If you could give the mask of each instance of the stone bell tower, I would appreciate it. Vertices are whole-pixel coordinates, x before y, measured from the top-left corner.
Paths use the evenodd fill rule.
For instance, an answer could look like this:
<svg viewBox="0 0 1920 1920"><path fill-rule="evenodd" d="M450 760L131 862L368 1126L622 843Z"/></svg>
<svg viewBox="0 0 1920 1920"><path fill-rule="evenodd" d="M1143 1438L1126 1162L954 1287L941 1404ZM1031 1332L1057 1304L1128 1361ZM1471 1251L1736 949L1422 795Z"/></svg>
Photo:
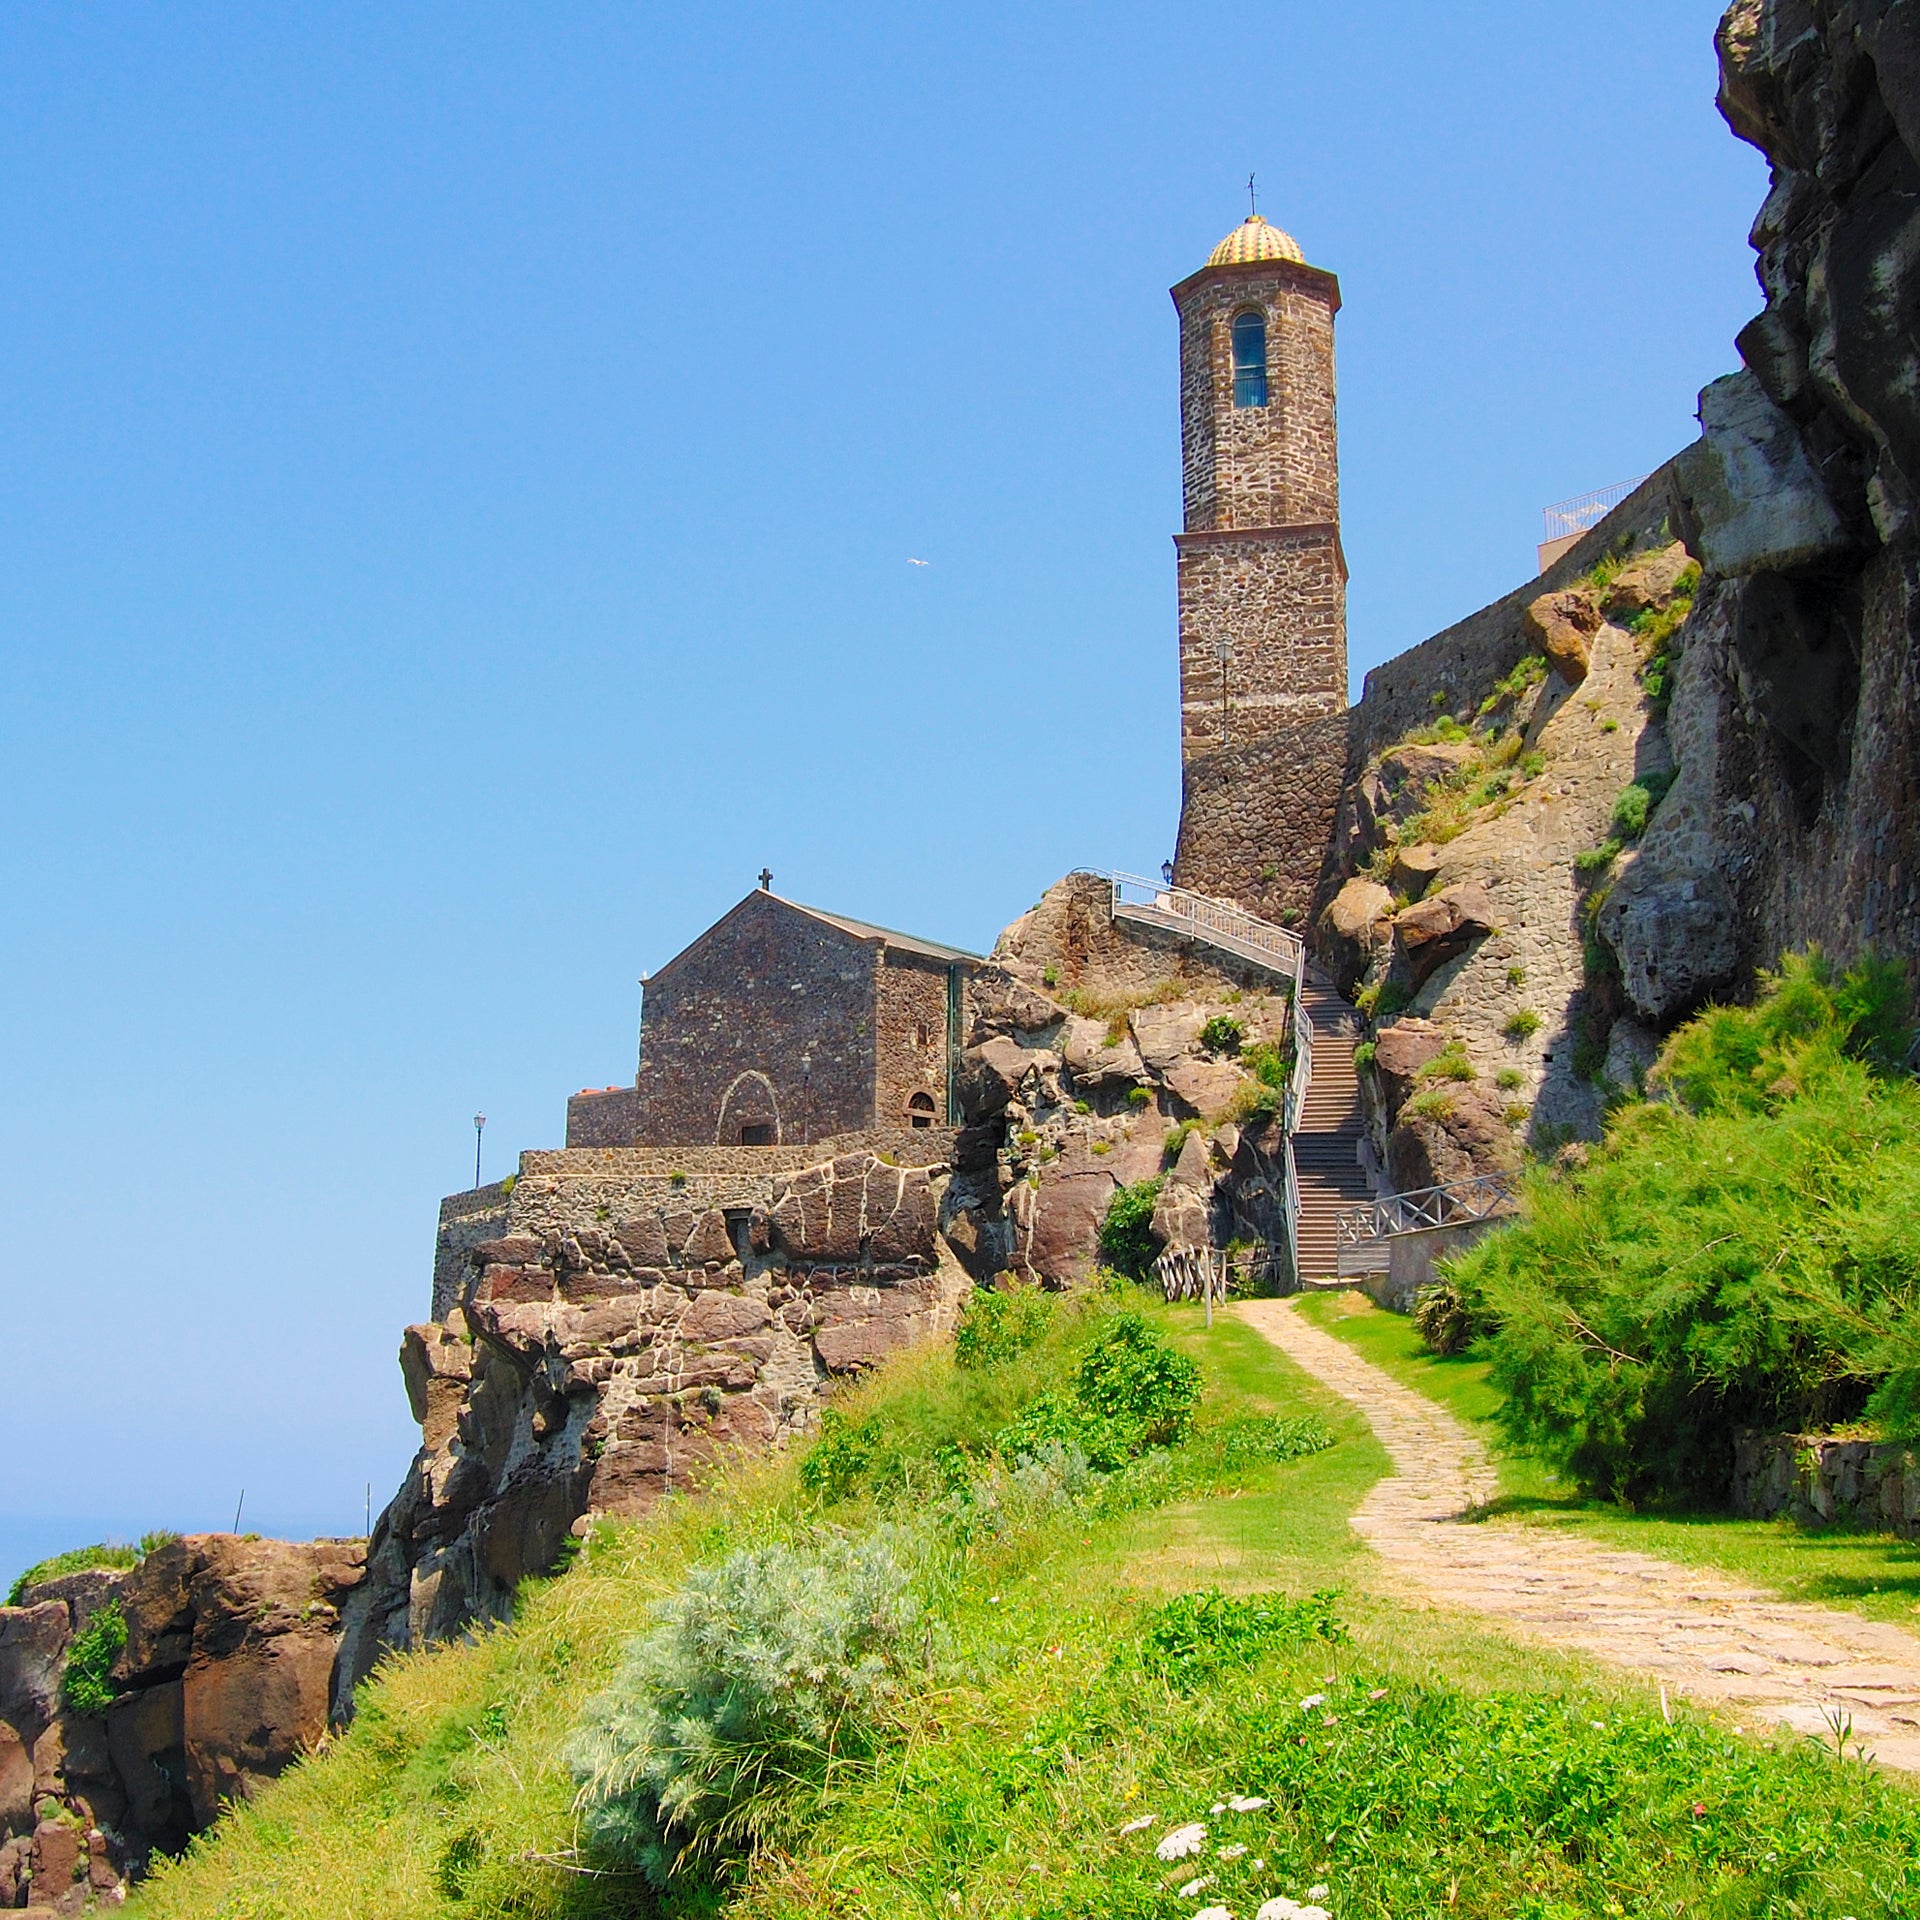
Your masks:
<svg viewBox="0 0 1920 1920"><path fill-rule="evenodd" d="M1177 535L1183 794L1176 882L1285 921L1304 917L1329 839L1344 767L1347 690L1344 560L1340 542L1333 329L1340 298L1335 276L1306 264L1296 241L1255 214L1217 246L1203 269L1171 289L1180 324L1184 531Z"/></svg>

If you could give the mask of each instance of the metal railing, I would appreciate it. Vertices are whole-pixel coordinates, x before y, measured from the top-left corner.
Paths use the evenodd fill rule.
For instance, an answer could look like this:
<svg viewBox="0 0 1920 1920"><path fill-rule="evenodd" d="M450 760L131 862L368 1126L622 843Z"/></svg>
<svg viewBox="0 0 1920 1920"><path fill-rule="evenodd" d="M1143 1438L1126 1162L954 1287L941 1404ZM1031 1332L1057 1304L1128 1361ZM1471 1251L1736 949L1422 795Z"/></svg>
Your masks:
<svg viewBox="0 0 1920 1920"><path fill-rule="evenodd" d="M1158 927L1195 938L1249 962L1296 980L1304 963L1304 943L1299 936L1232 905L1161 882L1112 871L1112 917Z"/></svg>
<svg viewBox="0 0 1920 1920"><path fill-rule="evenodd" d="M1403 1233L1476 1222L1513 1212L1517 1205L1517 1175L1493 1174L1382 1198L1367 1205L1340 1210L1336 1220L1338 1248L1356 1247Z"/></svg>
<svg viewBox="0 0 1920 1920"><path fill-rule="evenodd" d="M1543 540L1548 543L1586 532L1643 485L1647 475L1636 479L1606 487L1550 505L1543 509Z"/></svg>

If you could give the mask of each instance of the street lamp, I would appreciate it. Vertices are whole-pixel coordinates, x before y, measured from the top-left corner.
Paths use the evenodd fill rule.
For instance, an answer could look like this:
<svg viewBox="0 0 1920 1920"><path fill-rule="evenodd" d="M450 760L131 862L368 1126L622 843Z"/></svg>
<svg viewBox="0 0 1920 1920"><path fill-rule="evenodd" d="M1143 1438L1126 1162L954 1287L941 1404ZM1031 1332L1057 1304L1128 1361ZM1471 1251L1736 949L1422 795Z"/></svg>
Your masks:
<svg viewBox="0 0 1920 1920"><path fill-rule="evenodd" d="M476 1132L475 1173L474 1186L477 1191L481 1183L481 1139L486 1120L485 1112L476 1112L474 1123Z"/></svg>

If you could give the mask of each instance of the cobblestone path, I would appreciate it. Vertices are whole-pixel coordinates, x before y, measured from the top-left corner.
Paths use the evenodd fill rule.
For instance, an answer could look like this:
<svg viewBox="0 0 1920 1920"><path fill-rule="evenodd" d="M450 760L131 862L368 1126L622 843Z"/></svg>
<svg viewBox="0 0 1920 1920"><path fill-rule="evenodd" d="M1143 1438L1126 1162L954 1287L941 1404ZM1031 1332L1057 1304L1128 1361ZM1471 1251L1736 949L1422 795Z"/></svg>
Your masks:
<svg viewBox="0 0 1920 1920"><path fill-rule="evenodd" d="M1466 1509L1493 1496L1496 1478L1479 1443L1457 1419L1298 1316L1286 1300L1242 1302L1233 1309L1311 1374L1360 1408L1391 1457L1395 1472L1377 1484L1351 1517L1354 1528L1383 1559L1395 1581L1436 1604L1488 1615L1517 1633L1593 1655L1637 1672L1669 1693L1829 1738L1828 1712L1850 1715L1854 1732L1883 1765L1920 1773L1920 1640L1898 1628L1837 1610L1781 1600L1719 1573L1596 1545L1549 1526L1466 1519Z"/></svg>

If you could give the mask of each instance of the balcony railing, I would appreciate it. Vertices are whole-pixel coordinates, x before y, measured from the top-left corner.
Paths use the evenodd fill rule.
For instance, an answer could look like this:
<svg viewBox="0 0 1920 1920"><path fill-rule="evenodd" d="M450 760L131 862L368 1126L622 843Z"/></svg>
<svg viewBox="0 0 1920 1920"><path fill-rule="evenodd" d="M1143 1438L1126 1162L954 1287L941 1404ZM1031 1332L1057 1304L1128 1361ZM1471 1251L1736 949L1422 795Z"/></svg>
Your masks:
<svg viewBox="0 0 1920 1920"><path fill-rule="evenodd" d="M1550 505L1543 510L1543 542L1549 543L1584 533L1595 525L1643 484L1647 475L1636 479L1606 487Z"/></svg>
<svg viewBox="0 0 1920 1920"><path fill-rule="evenodd" d="M1113 918L1161 927L1202 941L1235 956L1296 980L1304 963L1304 944L1299 936L1232 905L1159 882L1132 875L1111 872Z"/></svg>
<svg viewBox="0 0 1920 1920"><path fill-rule="evenodd" d="M1336 1217L1338 1247L1357 1247L1398 1234L1470 1223L1514 1212L1517 1206L1517 1177L1499 1174L1388 1196L1367 1205L1344 1209Z"/></svg>

